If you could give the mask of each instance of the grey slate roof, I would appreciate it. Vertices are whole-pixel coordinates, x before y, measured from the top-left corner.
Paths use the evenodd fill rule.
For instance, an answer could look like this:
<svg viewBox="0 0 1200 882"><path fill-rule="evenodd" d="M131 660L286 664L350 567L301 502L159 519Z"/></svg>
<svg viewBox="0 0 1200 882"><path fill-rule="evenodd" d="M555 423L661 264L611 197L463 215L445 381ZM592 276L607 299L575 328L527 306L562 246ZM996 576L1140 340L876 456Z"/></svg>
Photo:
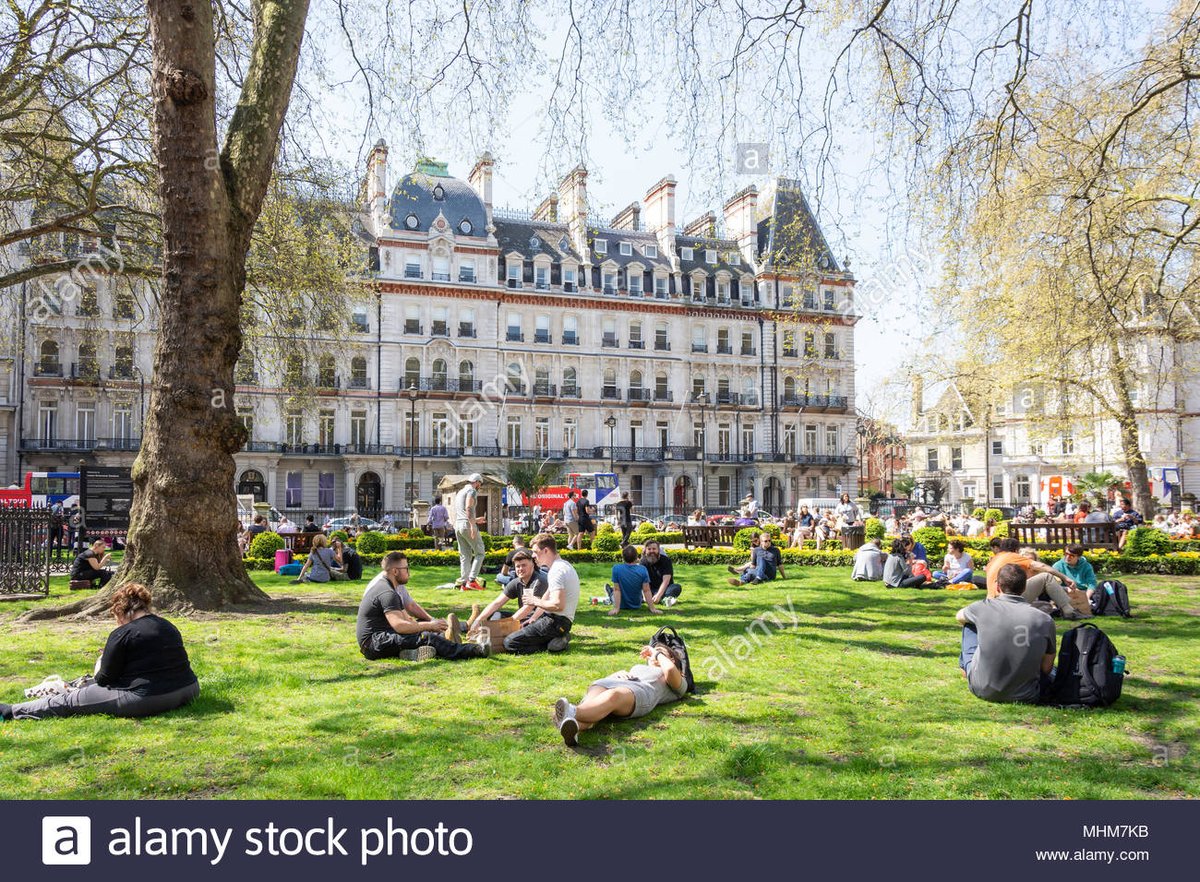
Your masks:
<svg viewBox="0 0 1200 882"><path fill-rule="evenodd" d="M539 220L521 221L494 218L495 233L501 255L516 252L530 259L540 254L548 256L555 262L571 259L582 263L580 256L574 249L567 225ZM539 246L535 248L531 246L530 241L534 236L539 240ZM560 248L560 244L565 237L567 248Z"/></svg>
<svg viewBox="0 0 1200 882"><path fill-rule="evenodd" d="M773 202L759 226L758 234L760 251L763 255L765 267L814 268L827 271L838 271L840 268L797 181L789 179L780 179L774 193Z"/></svg>
<svg viewBox="0 0 1200 882"><path fill-rule="evenodd" d="M683 274L688 274L697 269L709 274L724 270L736 276L741 274L754 275L754 267L748 264L739 249L736 241L725 239L691 236L675 235L676 253L681 256L679 260L680 270ZM717 264L709 264L705 259L705 251L709 249L715 249L717 253ZM682 257L682 248L693 248L693 260L685 261ZM739 264L735 265L729 263L730 254L739 254Z"/></svg>
<svg viewBox="0 0 1200 882"><path fill-rule="evenodd" d="M459 229L460 222L466 218L472 226L470 237L486 239L486 213L482 200L468 183L451 177L436 176L420 172L414 172L403 177L395 187L389 203L389 214L392 227L401 230L410 230L406 223L409 214L415 214L418 222L415 231L425 232L430 229L438 214L443 213L455 236L465 235ZM434 198L434 189L440 185L445 196L440 202Z"/></svg>
<svg viewBox="0 0 1200 882"><path fill-rule="evenodd" d="M615 230L610 228L589 226L587 231L592 263L598 265L609 261L621 268L636 262L649 269L656 268L671 270L670 260L660 249L657 257L651 258L645 255L644 246L649 245L658 247L658 240L655 234L645 230ZM594 242L597 238L607 242L607 254L600 254L594 250ZM629 242L633 246L631 255L621 255L620 250L620 242Z"/></svg>

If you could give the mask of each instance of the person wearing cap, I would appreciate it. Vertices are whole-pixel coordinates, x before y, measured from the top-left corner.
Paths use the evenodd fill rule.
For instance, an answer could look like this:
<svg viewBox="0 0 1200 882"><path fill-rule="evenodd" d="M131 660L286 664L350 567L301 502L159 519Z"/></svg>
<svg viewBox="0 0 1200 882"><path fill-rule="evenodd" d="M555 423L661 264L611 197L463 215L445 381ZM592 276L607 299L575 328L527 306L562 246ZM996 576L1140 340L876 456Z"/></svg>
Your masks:
<svg viewBox="0 0 1200 882"><path fill-rule="evenodd" d="M458 587L476 584L485 558L485 548L478 526L486 519L475 514L479 488L482 484L482 476L478 473L469 474L467 484L458 491L455 497L455 520L454 527L460 558L460 576L456 583Z"/></svg>

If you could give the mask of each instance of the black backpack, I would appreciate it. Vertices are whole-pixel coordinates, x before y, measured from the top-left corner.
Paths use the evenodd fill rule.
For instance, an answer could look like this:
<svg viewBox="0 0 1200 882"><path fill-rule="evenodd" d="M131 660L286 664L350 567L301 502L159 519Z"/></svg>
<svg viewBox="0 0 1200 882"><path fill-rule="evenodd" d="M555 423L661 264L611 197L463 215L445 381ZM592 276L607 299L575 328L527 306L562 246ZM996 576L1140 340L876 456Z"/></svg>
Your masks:
<svg viewBox="0 0 1200 882"><path fill-rule="evenodd" d="M1093 615L1119 615L1126 618L1131 617L1131 610L1128 595L1128 590L1124 583L1117 580L1108 580L1100 584L1093 592L1091 600Z"/></svg>
<svg viewBox="0 0 1200 882"><path fill-rule="evenodd" d="M1114 672L1114 659L1119 658L1119 652L1105 633L1094 624L1084 623L1066 632L1063 636L1054 683L1048 703L1062 707L1075 708L1085 707L1100 708L1113 704L1121 694L1124 676L1124 657L1117 664L1121 672Z"/></svg>
<svg viewBox="0 0 1200 882"><path fill-rule="evenodd" d="M685 643L674 628L668 627L661 627L648 642L651 647L662 646L672 652L676 658L682 658L681 672L687 687L687 692L694 693L696 689L687 648Z"/></svg>

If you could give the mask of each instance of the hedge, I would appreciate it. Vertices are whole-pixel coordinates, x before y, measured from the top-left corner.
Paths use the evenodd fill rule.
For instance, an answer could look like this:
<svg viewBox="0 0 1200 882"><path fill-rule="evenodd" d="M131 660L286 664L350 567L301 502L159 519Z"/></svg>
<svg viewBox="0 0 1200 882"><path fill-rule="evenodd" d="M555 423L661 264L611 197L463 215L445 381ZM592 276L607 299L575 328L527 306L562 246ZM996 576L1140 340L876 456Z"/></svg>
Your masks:
<svg viewBox="0 0 1200 882"><path fill-rule="evenodd" d="M253 537L249 547L249 555L256 558L273 557L274 552L285 547L285 541L282 536L275 532L265 531Z"/></svg>

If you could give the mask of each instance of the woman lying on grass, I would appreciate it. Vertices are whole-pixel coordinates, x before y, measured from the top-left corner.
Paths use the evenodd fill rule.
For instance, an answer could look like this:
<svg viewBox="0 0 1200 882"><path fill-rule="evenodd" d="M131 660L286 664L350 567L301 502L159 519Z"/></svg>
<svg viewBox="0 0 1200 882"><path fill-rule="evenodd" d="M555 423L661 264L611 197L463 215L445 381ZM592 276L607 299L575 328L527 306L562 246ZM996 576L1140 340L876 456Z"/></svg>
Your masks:
<svg viewBox="0 0 1200 882"><path fill-rule="evenodd" d="M82 687L15 705L0 704L0 720L38 719L93 714L106 714L118 717L145 717L175 709L191 702L199 693L199 684L193 672L179 631L168 621L153 614L151 592L140 584L128 583L113 594L110 608L119 626L110 634L93 676Z"/></svg>
<svg viewBox="0 0 1200 882"><path fill-rule="evenodd" d="M593 682L579 705L573 705L565 698L558 699L554 706L553 719L567 746L576 746L578 733L590 728L607 717L632 718L644 716L659 705L678 700L686 695L687 685L681 672L683 661L666 646L644 646L639 654L643 662L635 665L628 671L622 671Z"/></svg>

